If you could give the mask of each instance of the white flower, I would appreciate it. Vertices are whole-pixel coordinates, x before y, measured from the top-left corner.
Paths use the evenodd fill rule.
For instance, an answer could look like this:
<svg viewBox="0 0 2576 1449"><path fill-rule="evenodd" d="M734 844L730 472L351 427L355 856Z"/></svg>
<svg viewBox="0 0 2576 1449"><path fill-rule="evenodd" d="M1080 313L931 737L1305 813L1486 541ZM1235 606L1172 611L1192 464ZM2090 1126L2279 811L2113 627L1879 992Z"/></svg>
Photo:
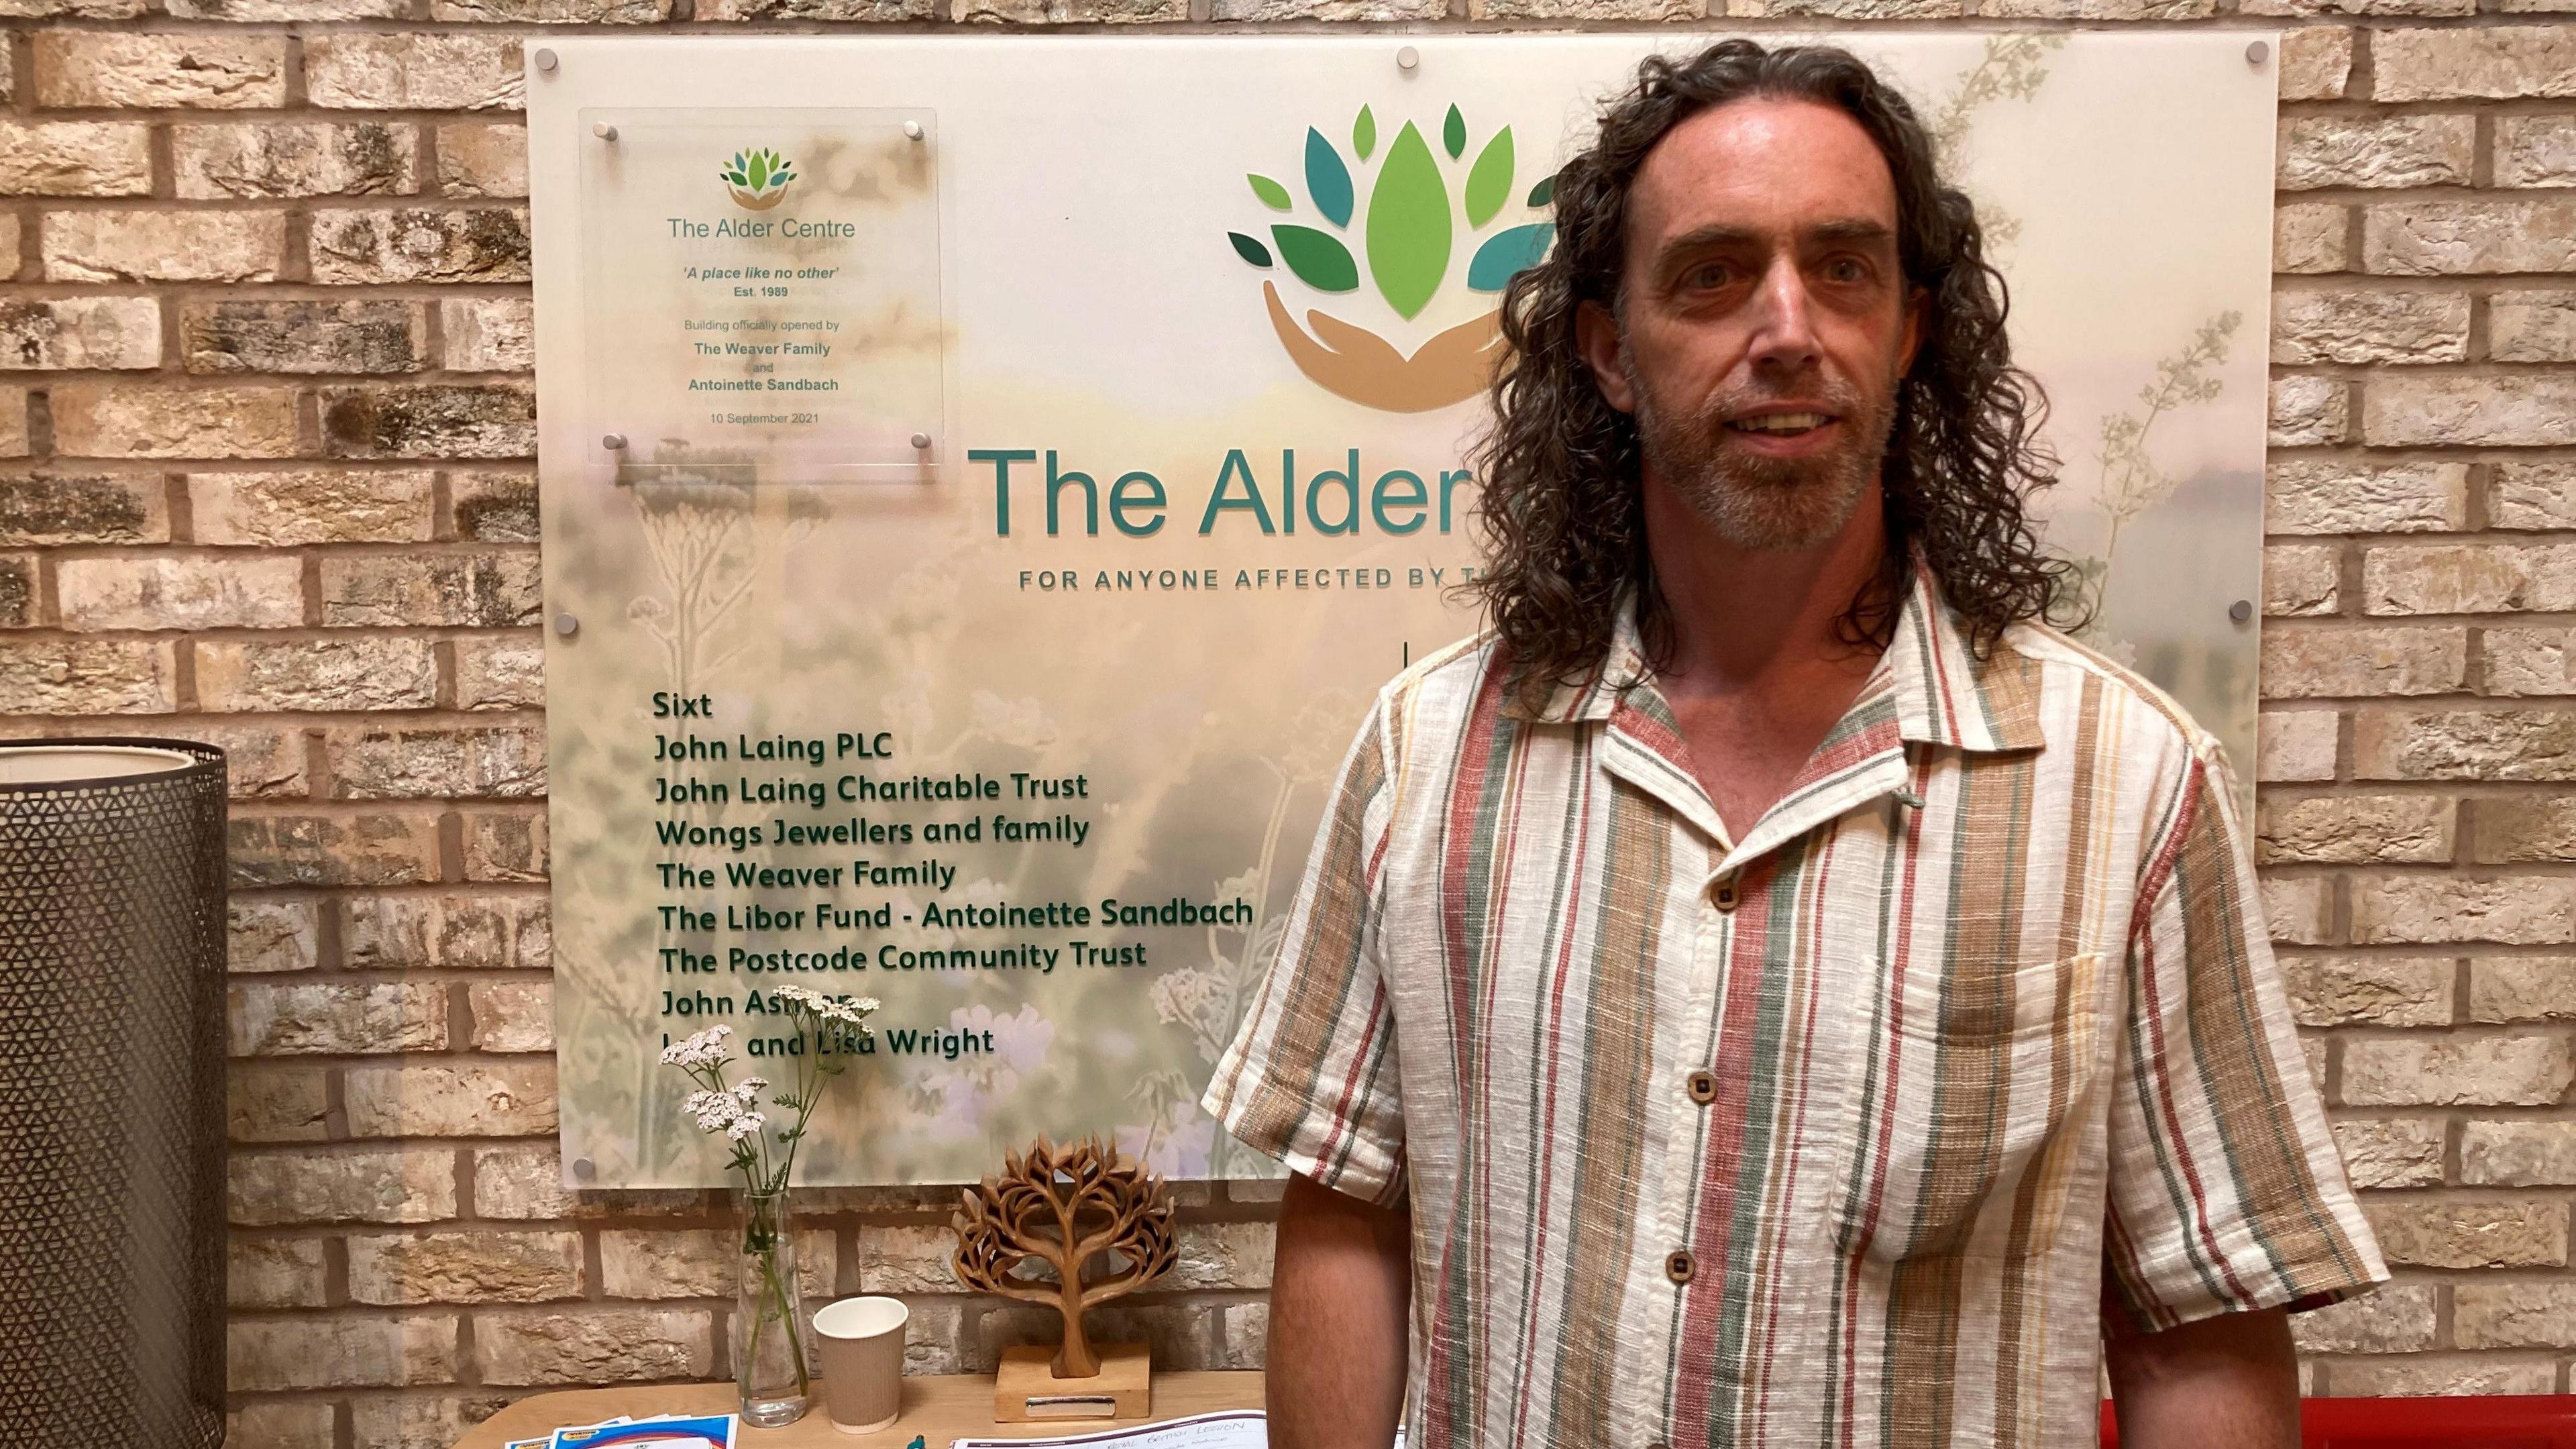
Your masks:
<svg viewBox="0 0 2576 1449"><path fill-rule="evenodd" d="M756 1112L744 1112L733 1119L726 1129L729 1140L738 1143L759 1131L766 1122L763 1114Z"/></svg>
<svg viewBox="0 0 2576 1449"><path fill-rule="evenodd" d="M819 993L803 986L791 984L779 987L777 994L787 1000L808 1008L818 1009L827 999Z"/></svg>
<svg viewBox="0 0 2576 1449"><path fill-rule="evenodd" d="M769 1084L765 1079L755 1075L744 1079L733 1088L732 1096L744 1106L748 1107L756 1101L760 1092L766 1089Z"/></svg>
<svg viewBox="0 0 2576 1449"><path fill-rule="evenodd" d="M702 1089L690 1095L683 1103L683 1110L694 1118L703 1131L713 1132L724 1129L741 1114L743 1107L730 1093Z"/></svg>
<svg viewBox="0 0 2576 1449"><path fill-rule="evenodd" d="M685 1067L720 1066L728 1059L721 1045L723 1038L731 1033L731 1027L717 1025L665 1047L661 1055L662 1063Z"/></svg>
<svg viewBox="0 0 2576 1449"><path fill-rule="evenodd" d="M862 1026L867 1016L879 1010L879 1003L873 998L856 998L837 997L823 999L816 1009L825 1020L852 1026Z"/></svg>

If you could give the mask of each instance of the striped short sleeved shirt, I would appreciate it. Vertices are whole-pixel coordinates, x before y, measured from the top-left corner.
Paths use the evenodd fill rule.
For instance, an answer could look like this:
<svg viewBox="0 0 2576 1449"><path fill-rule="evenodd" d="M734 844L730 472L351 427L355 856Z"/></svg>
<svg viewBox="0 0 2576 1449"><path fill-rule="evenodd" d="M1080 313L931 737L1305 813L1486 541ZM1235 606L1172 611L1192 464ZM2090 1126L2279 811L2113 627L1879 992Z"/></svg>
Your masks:
<svg viewBox="0 0 2576 1449"><path fill-rule="evenodd" d="M1408 1419L1416 1446L2060 1446L2094 1442L2101 1314L2160 1329L2226 1311L2334 1300L2387 1276L2324 1125L2262 929L2232 785L2215 743L2154 689L2054 632L2021 625L1981 662L1920 569L1891 649L1783 798L1734 841L1701 787L1629 622L1588 684L1524 700L1490 639L1430 657L1382 690L1346 761L1278 955L1206 1097L1231 1133L1332 1188L1411 1211L1415 1269Z"/></svg>

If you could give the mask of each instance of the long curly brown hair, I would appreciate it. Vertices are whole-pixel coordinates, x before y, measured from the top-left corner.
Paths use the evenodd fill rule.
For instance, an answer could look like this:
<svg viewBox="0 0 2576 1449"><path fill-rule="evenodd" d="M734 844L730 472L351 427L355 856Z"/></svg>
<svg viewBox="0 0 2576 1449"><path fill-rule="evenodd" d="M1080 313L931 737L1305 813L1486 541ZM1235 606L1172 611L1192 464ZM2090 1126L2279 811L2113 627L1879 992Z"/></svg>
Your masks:
<svg viewBox="0 0 2576 1449"><path fill-rule="evenodd" d="M1795 99L1831 106L1857 120L1884 155L1894 179L1902 273L1927 298L1924 337L1900 385L1881 483L1889 545L1880 575L1841 619L1846 638L1884 645L1892 635L1912 553L1919 549L1982 656L2012 622L2065 615L2079 606L2073 568L2044 552L2024 511L2024 495L2053 481L2055 462L2036 439L2047 405L2037 381L2012 365L2006 331L2007 285L1988 259L1971 200L1937 176L1932 139L1908 102L1853 55L1836 48L1723 41L1688 59L1648 58L1633 88L1604 108L1597 144L1567 164L1554 182L1555 247L1543 261L1517 275L1503 295L1501 327L1511 349L1492 389L1494 424L1475 449L1489 570L1472 584L1524 684L1580 681L1598 666L1632 585L1650 660L1668 663L1673 629L1646 552L1635 422L1603 399L1577 340L1576 315L1587 301L1617 311L1629 194L1645 158L1664 136L1695 114L1748 97Z"/></svg>

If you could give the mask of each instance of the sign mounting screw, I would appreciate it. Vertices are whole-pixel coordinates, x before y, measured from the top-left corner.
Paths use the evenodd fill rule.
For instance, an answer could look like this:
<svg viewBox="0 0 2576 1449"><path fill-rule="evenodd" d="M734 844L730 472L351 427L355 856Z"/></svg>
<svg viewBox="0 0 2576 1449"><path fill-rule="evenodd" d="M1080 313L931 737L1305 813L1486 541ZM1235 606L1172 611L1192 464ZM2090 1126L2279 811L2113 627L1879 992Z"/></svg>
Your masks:
<svg viewBox="0 0 2576 1449"><path fill-rule="evenodd" d="M1399 49L1396 57L1399 68L1408 72L1416 70L1420 63L1420 56L1417 48L1407 45Z"/></svg>
<svg viewBox="0 0 2576 1449"><path fill-rule="evenodd" d="M921 123L916 120L906 120L902 125L903 134L908 138L915 141L919 141L925 138L925 131Z"/></svg>
<svg viewBox="0 0 2576 1449"><path fill-rule="evenodd" d="M2253 604L2248 600L2240 599L2232 602L2228 609L2228 616L2234 622L2240 624L2248 622L2253 617Z"/></svg>
<svg viewBox="0 0 2576 1449"><path fill-rule="evenodd" d="M569 639L577 634L580 626L577 616L569 612L560 612L554 620L555 632L561 637Z"/></svg>
<svg viewBox="0 0 2576 1449"><path fill-rule="evenodd" d="M2269 57L2270 48L2267 42L2257 40L2248 44L2245 51L2245 58L2250 67L2261 69Z"/></svg>
<svg viewBox="0 0 2576 1449"><path fill-rule="evenodd" d="M534 63L540 72L551 74L558 68L558 58L555 52L549 48L540 48L534 54Z"/></svg>
<svg viewBox="0 0 2576 1449"><path fill-rule="evenodd" d="M925 432L916 431L910 435L911 446L916 450L926 451L930 448L932 441L931 435Z"/></svg>
<svg viewBox="0 0 2576 1449"><path fill-rule="evenodd" d="M624 435L614 432L603 435L601 442L604 448L611 451L625 449L627 441Z"/></svg>
<svg viewBox="0 0 2576 1449"><path fill-rule="evenodd" d="M613 142L618 139L618 130L614 125L603 123L596 123L593 128L594 135L602 140Z"/></svg>

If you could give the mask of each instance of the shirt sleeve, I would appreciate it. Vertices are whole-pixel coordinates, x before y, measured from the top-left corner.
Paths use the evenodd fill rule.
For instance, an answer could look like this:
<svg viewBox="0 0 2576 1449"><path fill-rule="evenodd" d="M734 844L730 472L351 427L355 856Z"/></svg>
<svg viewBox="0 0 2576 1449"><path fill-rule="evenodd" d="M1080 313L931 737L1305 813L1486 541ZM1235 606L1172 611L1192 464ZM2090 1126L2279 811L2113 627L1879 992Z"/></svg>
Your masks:
<svg viewBox="0 0 2576 1449"><path fill-rule="evenodd" d="M1235 1138L1325 1186L1390 1207L1404 1198L1404 1135L1393 1015L1378 960L1382 860L1391 814L1383 701L1368 717L1343 764L1282 936L1280 948L1215 1072L1202 1104Z"/></svg>
<svg viewBox="0 0 2576 1449"><path fill-rule="evenodd" d="M2128 943L2125 1026L2110 1107L2109 1219L2105 1234L2107 1296L2142 1330L2155 1331L2228 1312L2287 1305L2295 1311L2350 1297L2389 1277L2328 1131L2272 956L2237 815L2235 783L2216 745L2194 752L2145 867Z"/></svg>

